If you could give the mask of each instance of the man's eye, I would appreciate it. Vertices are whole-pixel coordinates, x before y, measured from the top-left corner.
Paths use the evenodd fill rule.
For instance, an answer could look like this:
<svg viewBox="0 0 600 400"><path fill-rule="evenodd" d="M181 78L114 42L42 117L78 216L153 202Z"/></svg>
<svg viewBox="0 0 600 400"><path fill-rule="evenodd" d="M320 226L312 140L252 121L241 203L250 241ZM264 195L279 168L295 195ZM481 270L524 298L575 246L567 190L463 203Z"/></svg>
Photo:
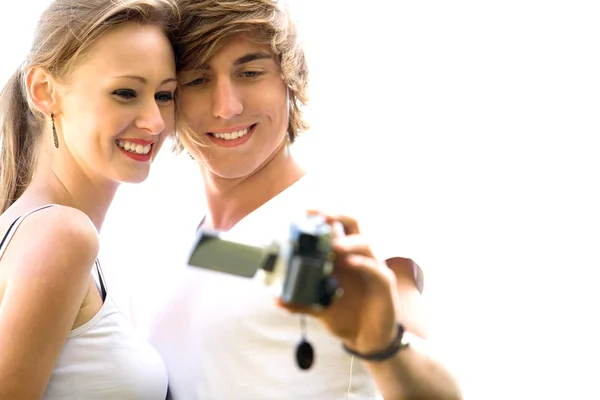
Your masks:
<svg viewBox="0 0 600 400"><path fill-rule="evenodd" d="M186 86L197 86L202 84L206 82L206 78L197 78L187 83Z"/></svg>
<svg viewBox="0 0 600 400"><path fill-rule="evenodd" d="M246 71L242 72L243 77L248 78L255 78L260 76L261 74L262 76L262 72L256 71Z"/></svg>

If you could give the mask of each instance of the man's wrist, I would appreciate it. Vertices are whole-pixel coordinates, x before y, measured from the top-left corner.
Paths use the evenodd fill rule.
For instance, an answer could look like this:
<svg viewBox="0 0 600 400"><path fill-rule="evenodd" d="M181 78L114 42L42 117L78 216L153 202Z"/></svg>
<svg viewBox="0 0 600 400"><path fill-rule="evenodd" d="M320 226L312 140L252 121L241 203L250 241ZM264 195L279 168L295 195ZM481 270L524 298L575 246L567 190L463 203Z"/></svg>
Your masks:
<svg viewBox="0 0 600 400"><path fill-rule="evenodd" d="M348 353L362 360L373 362L379 362L387 360L394 357L398 352L408 347L408 343L405 339L405 331L404 327L400 322L396 326L396 332L390 344L380 350L361 352L345 344L342 344L344 350Z"/></svg>

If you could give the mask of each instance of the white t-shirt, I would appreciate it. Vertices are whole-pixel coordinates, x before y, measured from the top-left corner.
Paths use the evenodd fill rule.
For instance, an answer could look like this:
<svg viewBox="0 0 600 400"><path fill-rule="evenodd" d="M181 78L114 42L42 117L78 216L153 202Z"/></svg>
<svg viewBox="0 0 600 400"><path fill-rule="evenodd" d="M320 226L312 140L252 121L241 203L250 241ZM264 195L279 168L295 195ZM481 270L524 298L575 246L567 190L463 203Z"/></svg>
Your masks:
<svg viewBox="0 0 600 400"><path fill-rule="evenodd" d="M185 266L176 272L171 285L165 285L161 309L152 317L149 328L149 339L163 357L168 369L171 398L178 400L281 399L378 399L376 387L360 361L353 358L343 351L340 341L326 332L318 321L307 318L307 339L315 349L315 361L311 369L304 371L298 368L295 362L295 349L301 338L300 318L276 307L272 296L257 277L250 279L192 267ZM309 207L329 207L325 203L332 198L316 180L305 177L239 222L229 233L257 241L269 242L274 235L287 235L291 216L303 212ZM415 271L417 281L422 283L422 271ZM190 236L190 247L194 238ZM379 254L386 252L381 248Z"/></svg>

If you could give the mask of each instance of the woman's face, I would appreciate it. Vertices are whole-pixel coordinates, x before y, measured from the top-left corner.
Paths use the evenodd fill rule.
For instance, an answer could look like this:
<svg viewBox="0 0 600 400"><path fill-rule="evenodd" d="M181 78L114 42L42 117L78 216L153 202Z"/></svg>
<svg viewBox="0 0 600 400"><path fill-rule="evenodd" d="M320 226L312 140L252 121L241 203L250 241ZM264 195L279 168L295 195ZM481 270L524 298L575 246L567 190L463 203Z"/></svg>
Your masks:
<svg viewBox="0 0 600 400"><path fill-rule="evenodd" d="M59 84L57 110L55 114L56 128L59 133L59 151L82 168L83 172L95 180L99 178L119 182L137 183L146 179L152 162L165 139L174 130L174 93L176 89L176 76L173 50L163 31L157 26L128 23L106 33L88 52L69 77Z"/></svg>

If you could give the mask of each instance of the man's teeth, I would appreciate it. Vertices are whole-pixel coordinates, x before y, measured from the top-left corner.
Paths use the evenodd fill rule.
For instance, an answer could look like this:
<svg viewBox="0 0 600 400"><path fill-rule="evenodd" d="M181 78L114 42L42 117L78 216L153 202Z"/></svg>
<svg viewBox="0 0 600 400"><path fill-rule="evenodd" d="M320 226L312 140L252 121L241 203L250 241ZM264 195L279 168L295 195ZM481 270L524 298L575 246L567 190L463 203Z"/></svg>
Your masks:
<svg viewBox="0 0 600 400"><path fill-rule="evenodd" d="M219 139L226 140L232 140L237 139L244 136L250 131L251 127L246 128L238 131L226 133L211 133L213 136Z"/></svg>
<svg viewBox="0 0 600 400"><path fill-rule="evenodd" d="M127 141L121 140L117 140L117 145L123 149L129 152L137 154L144 154L142 155L148 154L151 148L151 145L143 145Z"/></svg>

